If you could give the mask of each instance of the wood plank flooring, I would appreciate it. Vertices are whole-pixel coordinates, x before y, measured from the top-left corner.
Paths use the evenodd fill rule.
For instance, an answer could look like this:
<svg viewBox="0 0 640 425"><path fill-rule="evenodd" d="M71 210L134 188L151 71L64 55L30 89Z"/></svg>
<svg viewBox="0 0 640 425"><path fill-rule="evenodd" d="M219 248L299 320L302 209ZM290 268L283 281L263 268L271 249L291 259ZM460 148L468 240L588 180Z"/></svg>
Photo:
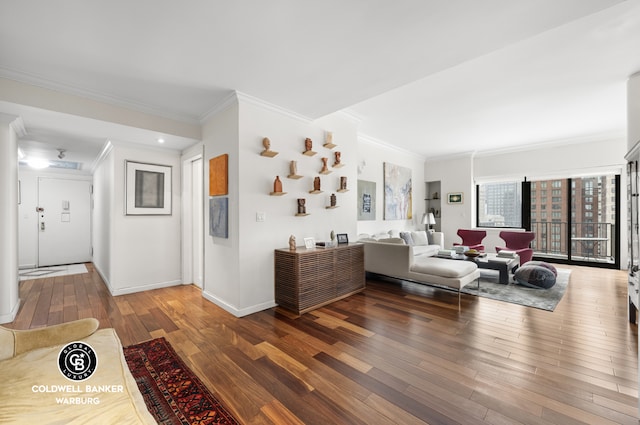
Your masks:
<svg viewBox="0 0 640 425"><path fill-rule="evenodd" d="M35 328L85 317L97 317L103 327L115 327L124 346L161 336L166 337L185 361L243 424L637 424L638 369L637 326L627 322L626 272L564 266L573 269L568 290L554 313L462 294L460 312L456 293L415 284L405 284L368 280L366 291L298 317L276 308L237 319L203 298L196 286L182 286L112 297L90 263L87 274L23 281L19 290L23 303L15 321L7 326L19 329Z"/></svg>

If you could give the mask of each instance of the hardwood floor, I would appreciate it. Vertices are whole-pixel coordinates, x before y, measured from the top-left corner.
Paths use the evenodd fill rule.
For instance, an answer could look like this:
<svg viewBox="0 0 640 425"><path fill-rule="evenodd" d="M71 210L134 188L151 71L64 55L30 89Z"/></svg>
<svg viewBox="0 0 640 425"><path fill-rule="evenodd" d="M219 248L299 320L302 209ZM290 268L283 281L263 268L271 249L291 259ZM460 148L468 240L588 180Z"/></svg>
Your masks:
<svg viewBox="0 0 640 425"><path fill-rule="evenodd" d="M203 298L195 286L182 286L112 297L90 263L87 274L23 281L20 286L21 308L11 327L18 329L40 327L84 317L98 317L102 327L115 327L124 346L164 335L184 360L242 423L251 424L579 424L637 424L638 369L637 326L627 322L626 272L565 266L572 269L569 288L554 313L462 294L461 311L455 293L420 285L368 280L366 291L297 318L276 308L237 319Z"/></svg>

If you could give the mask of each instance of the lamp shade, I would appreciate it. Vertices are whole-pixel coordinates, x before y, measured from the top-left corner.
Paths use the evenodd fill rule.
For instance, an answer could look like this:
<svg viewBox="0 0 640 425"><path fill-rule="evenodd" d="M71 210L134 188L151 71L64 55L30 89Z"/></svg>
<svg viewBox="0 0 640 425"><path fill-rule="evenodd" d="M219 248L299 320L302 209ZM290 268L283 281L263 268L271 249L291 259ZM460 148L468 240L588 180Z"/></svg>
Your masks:
<svg viewBox="0 0 640 425"><path fill-rule="evenodd" d="M422 218L422 224L430 225L435 224L435 217L433 213L429 212L430 213L425 213Z"/></svg>

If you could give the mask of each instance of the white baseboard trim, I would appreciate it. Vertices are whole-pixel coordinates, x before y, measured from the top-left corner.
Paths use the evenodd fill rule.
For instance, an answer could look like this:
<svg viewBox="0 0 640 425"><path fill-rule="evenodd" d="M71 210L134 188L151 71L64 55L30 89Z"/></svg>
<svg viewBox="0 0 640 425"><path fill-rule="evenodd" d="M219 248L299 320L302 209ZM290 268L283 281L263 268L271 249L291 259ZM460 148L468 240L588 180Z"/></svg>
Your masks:
<svg viewBox="0 0 640 425"><path fill-rule="evenodd" d="M181 279L177 280L163 282L160 282L137 286L132 286L120 288L114 290L110 285L108 286L112 296L116 296L130 294L154 289L158 289L173 286L182 285Z"/></svg>
<svg viewBox="0 0 640 425"><path fill-rule="evenodd" d="M2 315L0 315L0 324L9 323L13 322L15 319L19 310L21 304L21 300L19 299L18 298L17 302L12 308L10 312Z"/></svg>
<svg viewBox="0 0 640 425"><path fill-rule="evenodd" d="M229 304L225 301L205 291L202 291L202 295L204 298L218 306L236 317L241 317L245 316L277 306L276 301L271 301L259 304L245 308L239 309Z"/></svg>
<svg viewBox="0 0 640 425"><path fill-rule="evenodd" d="M36 269L37 267L38 266L34 263L32 264L27 264L19 265L19 270L26 269Z"/></svg>

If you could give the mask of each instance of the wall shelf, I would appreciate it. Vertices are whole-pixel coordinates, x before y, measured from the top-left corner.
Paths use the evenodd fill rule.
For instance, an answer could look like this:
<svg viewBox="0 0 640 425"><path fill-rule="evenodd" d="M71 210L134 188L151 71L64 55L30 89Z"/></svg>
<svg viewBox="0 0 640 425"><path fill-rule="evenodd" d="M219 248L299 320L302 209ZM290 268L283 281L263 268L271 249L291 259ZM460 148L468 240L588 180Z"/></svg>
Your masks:
<svg viewBox="0 0 640 425"><path fill-rule="evenodd" d="M347 189L338 189L337 192L340 193L345 193L350 191Z"/></svg>
<svg viewBox="0 0 640 425"><path fill-rule="evenodd" d="M327 148L328 149L332 149L338 145L336 144L330 143L326 143L322 145L324 146L323 147Z"/></svg>
<svg viewBox="0 0 640 425"><path fill-rule="evenodd" d="M332 171L330 170L324 170L326 171L321 171L320 174L327 175L332 173Z"/></svg>
<svg viewBox="0 0 640 425"><path fill-rule="evenodd" d="M270 196L282 196L287 194L287 192L270 192Z"/></svg>
<svg viewBox="0 0 640 425"><path fill-rule="evenodd" d="M319 194L324 192L320 190L319 190L313 190L308 192L311 194Z"/></svg>
<svg viewBox="0 0 640 425"><path fill-rule="evenodd" d="M309 150L310 151L304 151L302 154L306 156L313 156L317 154L317 152Z"/></svg>
<svg viewBox="0 0 640 425"><path fill-rule="evenodd" d="M267 150L260 152L260 155L265 157L269 157L271 158L276 156L277 154L278 156L278 152L274 151Z"/></svg>
<svg viewBox="0 0 640 425"><path fill-rule="evenodd" d="M311 215L308 213L296 213L295 216L299 217Z"/></svg>
<svg viewBox="0 0 640 425"><path fill-rule="evenodd" d="M292 179L296 179L296 180L301 178L304 176L295 174L291 174L287 176L287 178Z"/></svg>
<svg viewBox="0 0 640 425"><path fill-rule="evenodd" d="M336 205L337 206L327 206L324 208L329 209L334 209L340 207Z"/></svg>

